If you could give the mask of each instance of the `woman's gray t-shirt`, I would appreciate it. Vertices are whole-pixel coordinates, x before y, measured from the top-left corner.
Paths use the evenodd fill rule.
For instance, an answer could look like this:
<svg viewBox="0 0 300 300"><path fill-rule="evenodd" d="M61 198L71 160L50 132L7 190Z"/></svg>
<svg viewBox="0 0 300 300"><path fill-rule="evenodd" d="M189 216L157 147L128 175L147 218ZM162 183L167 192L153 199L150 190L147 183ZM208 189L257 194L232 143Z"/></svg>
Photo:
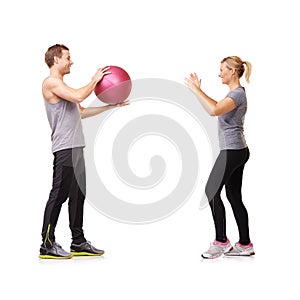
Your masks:
<svg viewBox="0 0 300 300"><path fill-rule="evenodd" d="M231 149L242 149L247 147L246 141L244 135L244 120L247 109L247 99L244 87L240 86L233 90L229 92L226 97L232 98L236 105L235 109L225 114L219 116L218 120L219 140L220 150Z"/></svg>

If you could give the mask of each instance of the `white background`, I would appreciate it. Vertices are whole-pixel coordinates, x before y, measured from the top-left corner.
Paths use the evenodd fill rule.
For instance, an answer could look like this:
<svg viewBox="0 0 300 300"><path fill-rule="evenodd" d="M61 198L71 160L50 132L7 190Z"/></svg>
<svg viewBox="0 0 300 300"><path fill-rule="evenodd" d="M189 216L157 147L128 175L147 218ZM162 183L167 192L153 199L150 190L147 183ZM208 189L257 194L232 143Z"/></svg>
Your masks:
<svg viewBox="0 0 300 300"><path fill-rule="evenodd" d="M112 1L2 1L0 12L1 48L1 192L0 226L1 230L1 294L6 293L5 299L78 299L94 297L104 299L198 299L206 295L213 299L239 297L247 299L267 298L288 299L296 297L296 279L291 272L298 267L299 231L299 167L297 141L299 136L298 129L299 26L298 1L282 1L210 1ZM247 87L249 106L246 122L246 137L252 155L245 170L243 190L245 203L249 213L251 237L255 247L256 257L248 259L220 259L213 261L203 261L200 256L214 236L212 219L209 209L199 210L199 194L194 194L182 208L166 219L147 225L131 225L116 222L100 214L86 202L84 227L88 239L107 252L103 258L83 258L64 261L42 261L38 259L43 211L51 187L52 163L50 132L41 95L41 82L49 73L44 61L44 52L54 43L63 43L69 47L74 64L66 80L71 86L79 87L87 83L98 67L111 64L123 66L134 79L153 77L173 80L181 83L188 72L197 71L203 80L202 87L212 98L221 99L227 91L218 77L220 59L229 55L237 55L253 64L251 83ZM57 227L57 239L67 250L71 241L68 226L67 205L65 203ZM228 235L233 243L238 237L232 213L226 202L228 222Z"/></svg>

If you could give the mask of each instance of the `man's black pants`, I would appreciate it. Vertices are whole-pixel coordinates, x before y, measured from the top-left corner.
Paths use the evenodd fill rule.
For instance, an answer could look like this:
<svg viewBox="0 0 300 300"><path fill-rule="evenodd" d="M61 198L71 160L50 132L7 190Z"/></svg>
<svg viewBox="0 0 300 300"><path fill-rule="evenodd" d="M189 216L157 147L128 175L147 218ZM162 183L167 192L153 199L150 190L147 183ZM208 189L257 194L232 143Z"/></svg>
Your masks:
<svg viewBox="0 0 300 300"><path fill-rule="evenodd" d="M43 246L46 247L50 247L55 240L55 229L61 209L63 203L68 199L69 225L71 231L73 243L78 244L86 241L84 237L83 228L83 210L86 191L86 180L84 156L82 147L78 148L66 149L58 151L54 153L53 170L53 182L48 201L45 208L42 232Z"/></svg>

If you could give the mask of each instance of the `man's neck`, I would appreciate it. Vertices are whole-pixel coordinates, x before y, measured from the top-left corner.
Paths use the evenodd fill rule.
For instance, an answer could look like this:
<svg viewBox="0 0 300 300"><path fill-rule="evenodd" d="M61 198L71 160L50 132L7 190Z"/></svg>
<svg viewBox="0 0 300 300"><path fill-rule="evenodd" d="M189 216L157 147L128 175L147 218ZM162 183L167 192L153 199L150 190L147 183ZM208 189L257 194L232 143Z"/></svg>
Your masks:
<svg viewBox="0 0 300 300"><path fill-rule="evenodd" d="M64 74L63 74L56 69L50 69L50 77L58 78L59 79L63 80L63 78Z"/></svg>

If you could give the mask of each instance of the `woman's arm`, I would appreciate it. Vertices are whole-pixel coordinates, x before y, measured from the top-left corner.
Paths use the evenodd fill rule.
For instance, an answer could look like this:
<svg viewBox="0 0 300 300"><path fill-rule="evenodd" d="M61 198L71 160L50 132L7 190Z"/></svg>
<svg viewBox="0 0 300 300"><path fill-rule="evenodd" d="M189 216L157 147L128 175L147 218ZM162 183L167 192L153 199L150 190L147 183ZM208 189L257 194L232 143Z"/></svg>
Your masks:
<svg viewBox="0 0 300 300"><path fill-rule="evenodd" d="M191 73L190 76L185 78L185 83L188 88L194 93L201 104L206 111L212 116L217 116L228 113L236 107L234 100L228 97L218 102L211 98L202 91L201 86L201 79L198 79L198 77L196 73Z"/></svg>

